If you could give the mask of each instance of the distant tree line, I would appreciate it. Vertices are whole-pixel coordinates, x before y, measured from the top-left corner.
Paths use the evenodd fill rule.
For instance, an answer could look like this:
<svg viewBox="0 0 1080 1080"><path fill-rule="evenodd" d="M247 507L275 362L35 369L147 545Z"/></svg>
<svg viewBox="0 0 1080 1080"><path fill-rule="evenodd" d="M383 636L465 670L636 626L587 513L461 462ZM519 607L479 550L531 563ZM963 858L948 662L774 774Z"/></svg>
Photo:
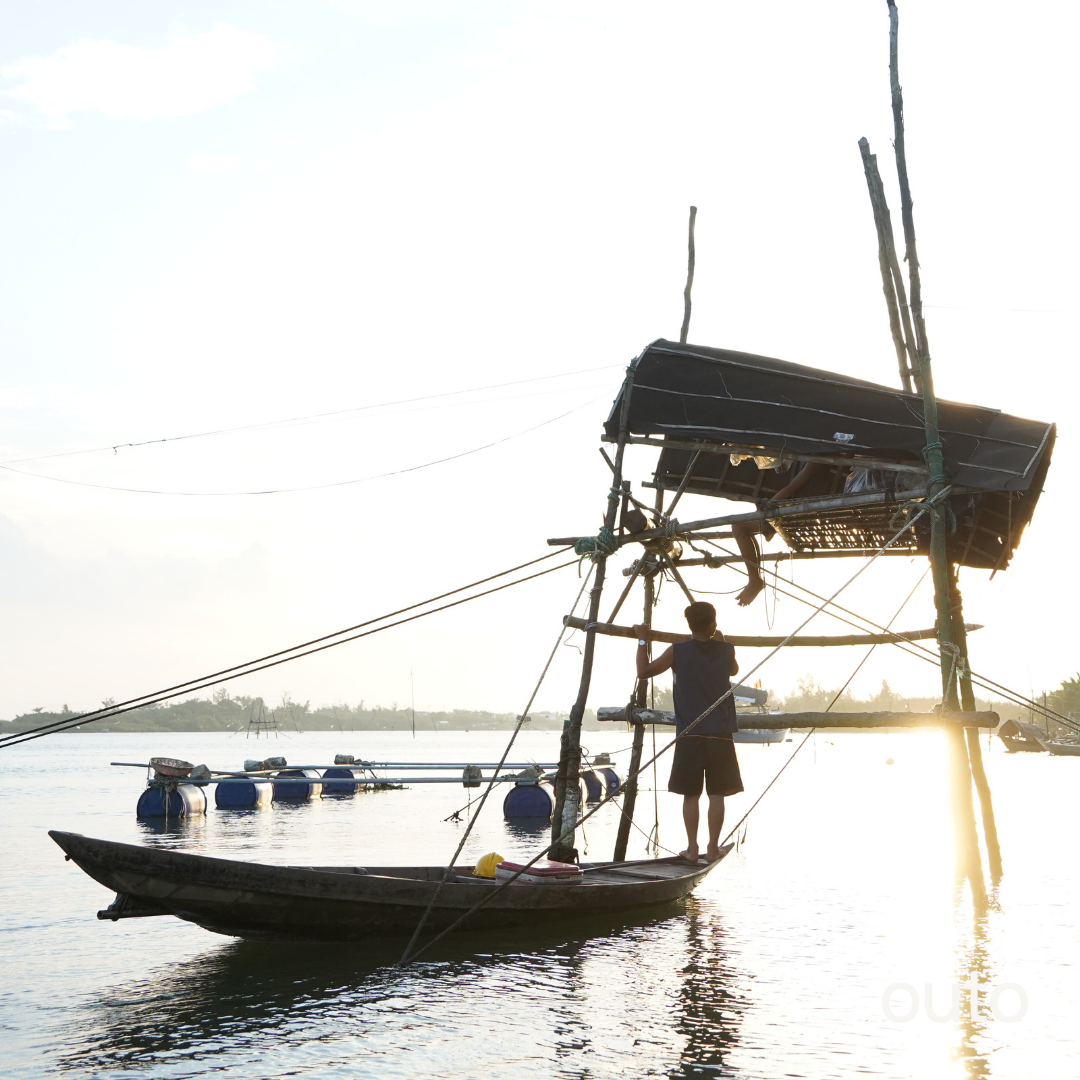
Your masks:
<svg viewBox="0 0 1080 1080"><path fill-rule="evenodd" d="M221 687L209 699L195 698L138 709L106 720L88 722L73 730L130 732L149 731L246 731L261 718L263 730L298 731L363 731L382 730L411 731L468 730L511 730L516 722L515 714L462 709L446 711L413 711L394 702L390 706L342 703L312 708L310 702L298 703L285 694L276 705L268 705L262 697L231 696ZM871 696L859 699L844 689L831 710L842 712L863 711L932 711L940 697L902 695L883 680L880 689ZM769 708L790 712L824 712L836 697L838 688L825 688L810 674L799 680L794 691L783 698L769 697ZM0 723L0 735L74 718L79 714L65 703L59 712L38 708ZM1080 672L1040 698L1052 709L1067 716L1080 718ZM1018 706L1006 702L976 698L977 709L997 711L1002 719L1019 719L1047 726L1043 719ZM539 712L533 714L526 728L533 730L560 730L568 713ZM653 701L657 709L673 709L671 686L657 687ZM583 726L588 730L600 730L594 710L586 710ZM1049 722L1050 735L1067 734L1065 726ZM102 707L116 704L107 698Z"/></svg>
<svg viewBox="0 0 1080 1080"><path fill-rule="evenodd" d="M340 730L344 732L382 730L412 731L479 730L511 730L516 722L515 714L461 709L431 712L399 707L396 702L389 706L345 703L312 708L310 702L298 703L285 695L278 704L267 704L262 697L232 696L220 687L210 699L194 698L137 709L105 720L91 720L76 727L74 731L140 732L167 731L221 731L244 732L253 727L268 733L275 729L284 732ZM71 721L80 714L65 704L59 712L39 708L0 723L0 735L61 721ZM538 712L532 715L525 728L532 730L560 730L567 713ZM598 728L593 710L587 710L584 727ZM101 707L111 706L114 702L106 700Z"/></svg>

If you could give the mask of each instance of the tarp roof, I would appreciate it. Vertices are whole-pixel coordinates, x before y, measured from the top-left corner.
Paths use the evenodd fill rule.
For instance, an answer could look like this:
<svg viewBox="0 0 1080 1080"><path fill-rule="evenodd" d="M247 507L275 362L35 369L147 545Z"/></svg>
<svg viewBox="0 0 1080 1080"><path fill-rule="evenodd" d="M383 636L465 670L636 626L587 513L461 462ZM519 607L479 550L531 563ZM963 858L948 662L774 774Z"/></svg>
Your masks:
<svg viewBox="0 0 1080 1080"><path fill-rule="evenodd" d="M808 454L858 454L900 461L921 461L925 441L921 395L778 359L728 350L681 344L661 339L652 343L638 359L630 407L630 434L743 445ZM1055 425L1011 416L995 409L939 400L939 423L947 477L954 484L990 491L1024 491L1045 473L1044 457L1049 455L1055 436ZM622 391L605 426L608 437L617 437Z"/></svg>

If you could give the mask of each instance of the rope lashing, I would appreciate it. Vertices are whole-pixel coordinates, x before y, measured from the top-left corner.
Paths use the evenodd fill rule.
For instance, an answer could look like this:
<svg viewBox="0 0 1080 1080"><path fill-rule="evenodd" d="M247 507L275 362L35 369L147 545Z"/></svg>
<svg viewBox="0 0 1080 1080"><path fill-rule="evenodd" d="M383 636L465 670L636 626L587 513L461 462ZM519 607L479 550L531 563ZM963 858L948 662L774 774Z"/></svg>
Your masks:
<svg viewBox="0 0 1080 1080"><path fill-rule="evenodd" d="M939 440L925 445L922 452L923 459L928 467L932 470L928 477L928 483L932 484L945 481L943 451L943 445ZM932 453L937 450L937 454Z"/></svg>
<svg viewBox="0 0 1080 1080"><path fill-rule="evenodd" d="M951 690L954 683L954 677L958 671L963 672L963 660L959 647L953 642L939 642L939 651L946 654L950 657L950 666L945 685L946 696Z"/></svg>
<svg viewBox="0 0 1080 1080"><path fill-rule="evenodd" d="M594 559L598 556L606 557L614 554L618 549L618 544L612 530L606 526L601 526L597 537L584 537L577 540L574 546L574 553L580 557L586 557Z"/></svg>

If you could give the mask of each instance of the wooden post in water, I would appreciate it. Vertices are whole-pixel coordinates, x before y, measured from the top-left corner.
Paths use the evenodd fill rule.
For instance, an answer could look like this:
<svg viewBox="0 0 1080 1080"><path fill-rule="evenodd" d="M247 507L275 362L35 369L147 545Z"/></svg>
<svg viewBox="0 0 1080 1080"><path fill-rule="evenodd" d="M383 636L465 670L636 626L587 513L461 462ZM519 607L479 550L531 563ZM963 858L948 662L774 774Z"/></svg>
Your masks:
<svg viewBox="0 0 1080 1080"><path fill-rule="evenodd" d="M635 723L633 737L630 762L624 790L622 809L613 856L613 860L617 862L625 860L630 831L634 815L638 790L638 772L641 761L645 728L644 723ZM654 575L646 574L644 578L644 624L651 629L653 609L655 602ZM637 707L644 709L647 705L648 679L638 679L634 700ZM650 640L648 656L652 659L652 646Z"/></svg>
<svg viewBox="0 0 1080 1080"><path fill-rule="evenodd" d="M697 210L696 206L691 206L689 213L688 240L688 267L686 284L684 288L684 315L680 333L680 343L686 343L691 315L691 294L694 276L696 258L694 234Z"/></svg>
<svg viewBox="0 0 1080 1080"><path fill-rule="evenodd" d="M580 733L590 687L596 640L595 624L599 621L607 555L599 539L593 557L595 565L594 583L591 591L581 675L577 697L562 731L559 766L557 772L551 834L552 840L550 859L569 862L575 860L574 833L580 808L579 803L581 755ZM628 367L622 390L619 434L602 535L612 536L622 498L622 470L629 425L630 404L634 381L636 360Z"/></svg>
<svg viewBox="0 0 1080 1080"><path fill-rule="evenodd" d="M910 301L924 410L926 441L924 456L928 469L928 496L932 500L946 488L943 451L938 424L938 411L932 376L931 361L922 309L920 276L913 219L913 207L907 169L902 94L898 73L898 12L894 0L887 0L890 19L890 78L894 131L894 145L901 199L901 209L910 286ZM953 710L959 706L956 678L959 650L954 639L950 592L950 574L947 550L948 519L945 499L931 507L930 565L934 584L938 639L941 663L943 703ZM964 734L951 724L946 729L953 779L953 810L962 868L969 881L977 903L984 904L986 895L974 815L970 767Z"/></svg>
<svg viewBox="0 0 1080 1080"><path fill-rule="evenodd" d="M982 758L978 728L965 728L967 751L972 776L979 799L991 878L995 884L1000 880L1003 871L1000 847L990 789ZM968 660L967 632L963 617L962 599L958 586L958 568L954 566L951 572L951 607L954 641L959 650L958 657L960 701L961 709L966 712L976 712L976 706Z"/></svg>

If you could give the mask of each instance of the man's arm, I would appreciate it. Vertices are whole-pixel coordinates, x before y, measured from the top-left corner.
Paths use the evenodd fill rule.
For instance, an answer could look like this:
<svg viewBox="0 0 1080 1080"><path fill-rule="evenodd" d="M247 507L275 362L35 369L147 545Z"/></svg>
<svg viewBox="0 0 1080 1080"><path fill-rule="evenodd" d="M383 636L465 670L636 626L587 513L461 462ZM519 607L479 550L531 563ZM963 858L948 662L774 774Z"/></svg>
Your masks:
<svg viewBox="0 0 1080 1080"><path fill-rule="evenodd" d="M638 636L639 642L636 657L637 675L639 679L652 678L670 669L673 664L673 649L670 645L659 657L649 662L647 645L639 643L645 641L646 628L642 623L633 627L634 631Z"/></svg>

